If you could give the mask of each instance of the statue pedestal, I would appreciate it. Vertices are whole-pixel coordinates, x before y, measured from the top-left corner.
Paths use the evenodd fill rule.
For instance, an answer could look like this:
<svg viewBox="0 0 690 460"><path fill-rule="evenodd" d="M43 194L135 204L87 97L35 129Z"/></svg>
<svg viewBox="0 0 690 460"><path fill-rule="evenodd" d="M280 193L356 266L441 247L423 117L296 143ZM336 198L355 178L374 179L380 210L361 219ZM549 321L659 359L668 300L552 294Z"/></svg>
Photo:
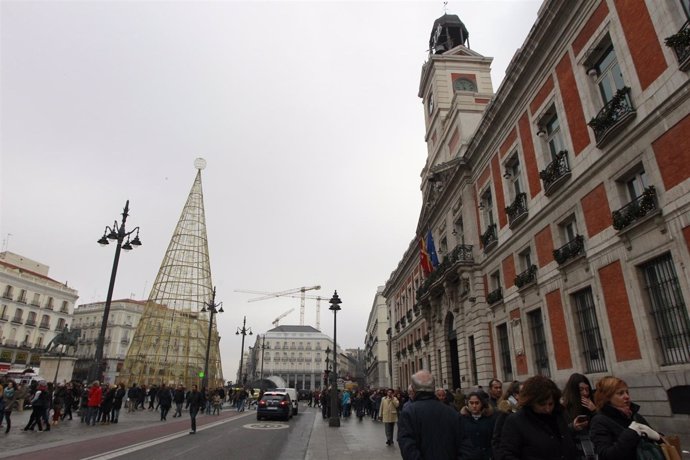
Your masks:
<svg viewBox="0 0 690 460"><path fill-rule="evenodd" d="M69 356L60 356L51 354L41 356L40 374L46 381L51 382L62 383L71 381L75 365L77 358Z"/></svg>

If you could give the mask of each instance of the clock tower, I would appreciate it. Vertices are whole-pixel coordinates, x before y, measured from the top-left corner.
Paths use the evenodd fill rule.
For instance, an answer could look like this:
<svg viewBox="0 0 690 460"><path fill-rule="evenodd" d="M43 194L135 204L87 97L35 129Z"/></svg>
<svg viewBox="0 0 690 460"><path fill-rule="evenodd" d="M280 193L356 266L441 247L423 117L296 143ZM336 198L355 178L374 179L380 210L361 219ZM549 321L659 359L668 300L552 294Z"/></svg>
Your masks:
<svg viewBox="0 0 690 460"><path fill-rule="evenodd" d="M422 176L423 184L433 171L458 158L463 156L465 147L475 130L485 109L493 96L493 91L490 73L492 58L483 56L470 48L468 30L457 15L445 14L434 22L429 39L429 56L422 69L418 96L423 100L424 108L428 157Z"/></svg>

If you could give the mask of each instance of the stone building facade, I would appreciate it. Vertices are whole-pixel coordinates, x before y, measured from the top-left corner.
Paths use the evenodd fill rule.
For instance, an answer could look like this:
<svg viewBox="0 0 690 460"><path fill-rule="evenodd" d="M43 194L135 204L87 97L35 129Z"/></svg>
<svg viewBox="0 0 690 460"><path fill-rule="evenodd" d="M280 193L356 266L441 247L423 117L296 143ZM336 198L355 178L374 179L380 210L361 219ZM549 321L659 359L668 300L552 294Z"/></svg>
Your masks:
<svg viewBox="0 0 690 460"><path fill-rule="evenodd" d="M40 367L40 360L46 347L58 332L71 325L71 317L79 292L66 284L50 278L48 266L11 252L1 252L0 257L0 321L0 370L21 369L28 367Z"/></svg>
<svg viewBox="0 0 690 460"><path fill-rule="evenodd" d="M690 117L688 18L690 14L687 0L656 2L611 0L545 1L525 42L512 59L500 88L493 94L489 73L490 60L467 47L466 30L457 16L445 15L434 24L430 42L431 54L422 69L419 92L425 106L428 154L422 173L423 205L415 237L383 290L390 310L394 385L404 387L415 370L428 367L442 386L467 388L486 384L494 376L508 382L543 373L562 385L573 372L583 372L593 381L611 373L625 379L644 413L660 431L688 434L690 387L690 275L686 268L690 262ZM427 277L419 265L420 243L431 231L441 262Z"/></svg>

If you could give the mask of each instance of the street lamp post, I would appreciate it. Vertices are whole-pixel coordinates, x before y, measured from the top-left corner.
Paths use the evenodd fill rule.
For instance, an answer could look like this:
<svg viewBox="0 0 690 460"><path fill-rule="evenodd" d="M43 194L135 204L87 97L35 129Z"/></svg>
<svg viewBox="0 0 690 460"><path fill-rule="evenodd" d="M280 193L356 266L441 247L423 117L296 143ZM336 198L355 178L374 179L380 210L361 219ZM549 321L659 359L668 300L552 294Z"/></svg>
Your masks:
<svg viewBox="0 0 690 460"><path fill-rule="evenodd" d="M338 404L337 397L338 399L337 376L337 313L340 309L341 300L338 296L337 291L335 291L333 296L330 300L330 305L329 310L333 311L334 317L334 331L333 342L334 346L333 351L333 373L332 381L333 383L331 393L331 412L329 422L329 427L340 427L340 419L338 411Z"/></svg>
<svg viewBox="0 0 690 460"><path fill-rule="evenodd" d="M115 220L112 228L106 225L103 236L97 241L100 245L104 246L109 244L111 239L117 242L104 311L96 346L94 360L89 372L88 381L91 382L97 379L102 379L102 370L103 351L108 320L121 249L128 251L142 244L139 238L139 227L127 232L125 226L127 218L129 215L129 199L127 201L122 214L122 221L120 226ZM130 239L131 235L136 232L135 238Z"/></svg>
<svg viewBox="0 0 690 460"><path fill-rule="evenodd" d="M265 333L262 338L262 344L260 345L261 351L261 360L260 381L260 389L262 393L263 391L263 386L264 384L263 379L264 355L265 349L270 348L270 347L265 344L265 340L266 336Z"/></svg>
<svg viewBox="0 0 690 460"><path fill-rule="evenodd" d="M243 379L242 371L243 365L243 359L245 336L248 335L253 335L251 328L246 328L246 316L244 316L242 328L237 327L236 335L242 335L241 349L240 364L238 376L238 380L242 380L241 381L243 387L246 382L246 375Z"/></svg>
<svg viewBox="0 0 690 460"><path fill-rule="evenodd" d="M216 292L216 287L214 286L212 294L212 298L210 302L205 304L202 308L201 312L208 312L210 315L205 360L204 372L201 386L202 390L207 390L208 382L210 351L212 328L214 315L218 313L223 313L222 302L218 303L215 302Z"/></svg>

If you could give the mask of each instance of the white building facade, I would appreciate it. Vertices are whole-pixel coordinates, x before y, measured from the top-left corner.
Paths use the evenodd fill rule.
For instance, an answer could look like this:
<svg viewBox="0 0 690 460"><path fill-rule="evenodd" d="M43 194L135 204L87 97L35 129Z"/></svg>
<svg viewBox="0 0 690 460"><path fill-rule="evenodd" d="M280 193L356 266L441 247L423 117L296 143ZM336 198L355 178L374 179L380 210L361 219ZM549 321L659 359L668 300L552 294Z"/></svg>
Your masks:
<svg viewBox="0 0 690 460"><path fill-rule="evenodd" d="M390 327L388 311L385 298L383 295L383 286L380 286L377 290L369 316L366 328L365 347L364 354L366 381L368 386L374 388L386 388L391 387L390 370L390 361L389 336L391 332Z"/></svg>
<svg viewBox="0 0 690 460"><path fill-rule="evenodd" d="M289 388L312 390L322 389L327 356L331 366L333 341L330 337L311 326L283 325L269 330L263 335L258 335L249 355L246 359L248 377L247 382L275 376L282 378ZM338 346L338 357L339 375L341 369L349 369L349 360ZM327 349L332 351L327 355Z"/></svg>
<svg viewBox="0 0 690 460"><path fill-rule="evenodd" d="M133 336L142 314L145 302L131 299L112 300L110 308L103 351L103 358L105 362L104 380L108 383L116 383ZM95 355L97 340L99 335L106 302L98 302L79 305L74 311L73 326L82 330L78 350L76 355L79 359L76 364L74 374L75 378L81 380L86 378Z"/></svg>
<svg viewBox="0 0 690 460"><path fill-rule="evenodd" d="M78 296L78 291L49 277L49 266L10 252L1 252L0 257L0 291L2 295L0 302L0 370L21 369L28 367L40 367L40 360L45 348L58 332L70 325L71 316Z"/></svg>

